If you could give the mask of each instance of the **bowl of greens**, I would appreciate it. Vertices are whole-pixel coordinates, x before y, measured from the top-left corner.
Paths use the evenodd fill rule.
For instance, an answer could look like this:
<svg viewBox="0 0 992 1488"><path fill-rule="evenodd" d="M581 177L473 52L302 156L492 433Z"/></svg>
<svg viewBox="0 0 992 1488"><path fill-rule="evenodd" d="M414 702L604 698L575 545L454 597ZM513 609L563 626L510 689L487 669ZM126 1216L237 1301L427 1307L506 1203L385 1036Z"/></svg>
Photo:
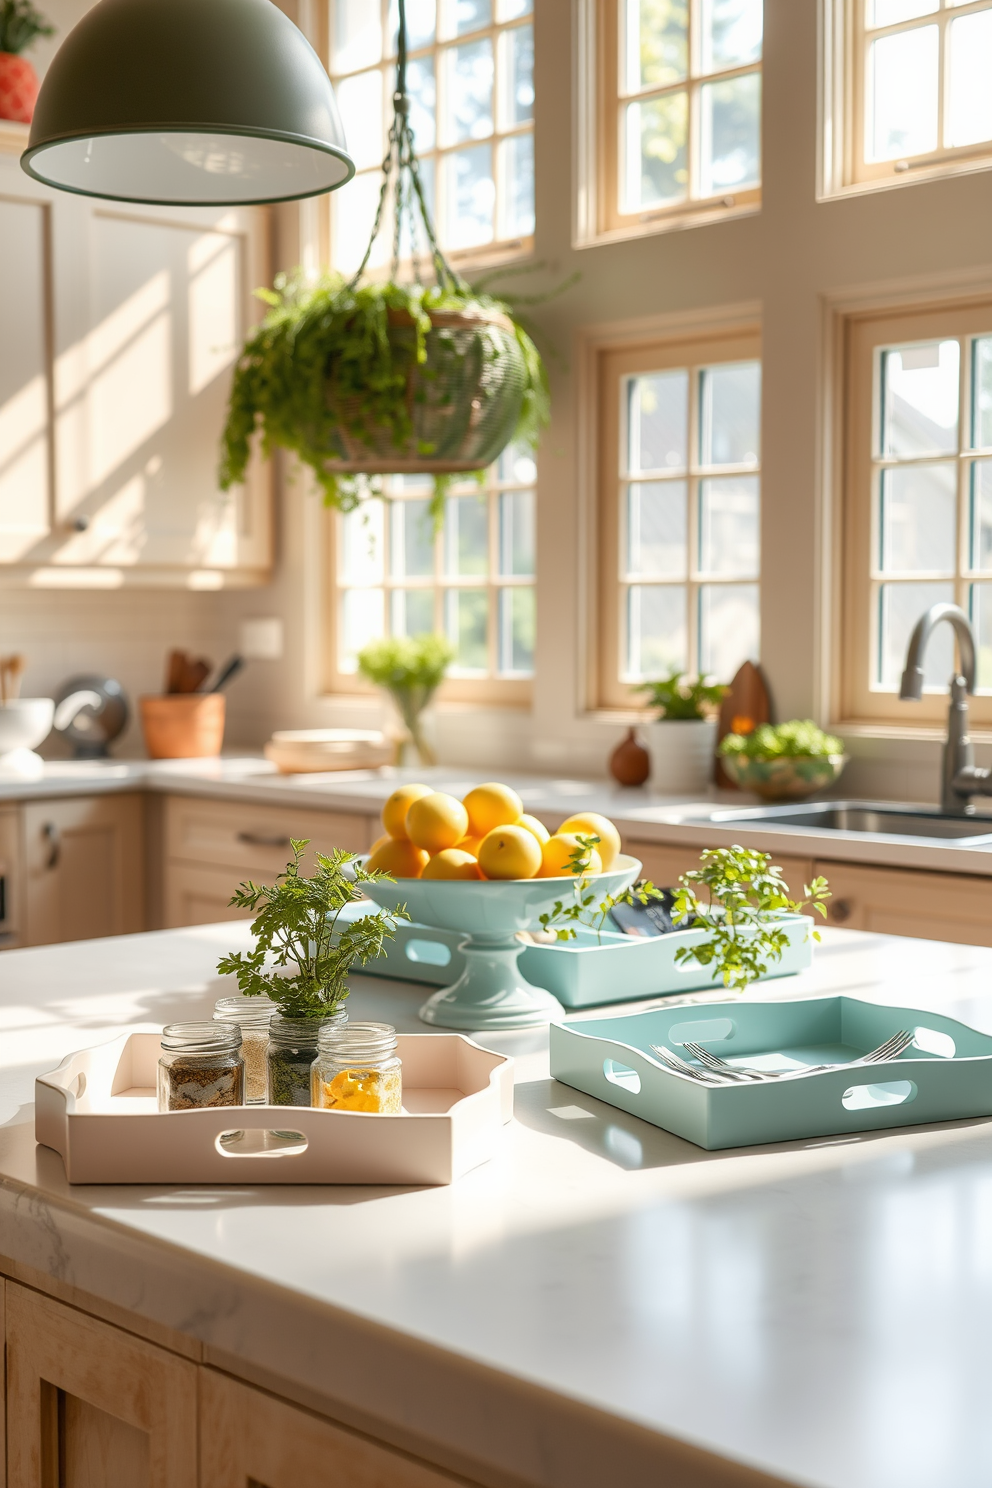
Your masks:
<svg viewBox="0 0 992 1488"><path fill-rule="evenodd" d="M746 734L730 733L721 740L718 751L727 775L741 788L773 801L802 799L828 787L838 779L847 761L841 739L824 733L812 720L793 720L777 725L763 724Z"/></svg>

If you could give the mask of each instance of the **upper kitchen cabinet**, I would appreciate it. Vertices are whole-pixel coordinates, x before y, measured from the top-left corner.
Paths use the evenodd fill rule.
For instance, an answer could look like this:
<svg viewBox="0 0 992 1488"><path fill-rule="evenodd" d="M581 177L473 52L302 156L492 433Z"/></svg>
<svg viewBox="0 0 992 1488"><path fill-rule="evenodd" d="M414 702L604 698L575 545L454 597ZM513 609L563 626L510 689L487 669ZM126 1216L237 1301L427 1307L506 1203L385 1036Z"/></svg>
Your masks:
<svg viewBox="0 0 992 1488"><path fill-rule="evenodd" d="M0 138L0 523L0 582L23 582L38 587L115 587L130 584L216 588L265 582L271 561L272 492L269 465L257 460L245 486L224 494L217 485L218 450L233 366L247 328L260 312L251 290L268 280L266 208L196 209L137 207L50 192L23 175L17 157L22 142L8 125Z"/></svg>

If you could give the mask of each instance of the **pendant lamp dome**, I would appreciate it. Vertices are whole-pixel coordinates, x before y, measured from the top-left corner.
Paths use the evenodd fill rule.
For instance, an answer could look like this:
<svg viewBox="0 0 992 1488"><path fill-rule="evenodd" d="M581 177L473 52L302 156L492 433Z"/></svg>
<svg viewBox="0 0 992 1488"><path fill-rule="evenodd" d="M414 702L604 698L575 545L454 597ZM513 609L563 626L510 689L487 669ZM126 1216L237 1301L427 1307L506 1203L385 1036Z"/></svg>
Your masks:
<svg viewBox="0 0 992 1488"><path fill-rule="evenodd" d="M316 53L296 26L269 0L101 0L72 30L53 59L41 88L22 165L27 174L52 187L89 196L160 205L229 205L284 201L321 194L345 184L354 174L331 83Z"/></svg>

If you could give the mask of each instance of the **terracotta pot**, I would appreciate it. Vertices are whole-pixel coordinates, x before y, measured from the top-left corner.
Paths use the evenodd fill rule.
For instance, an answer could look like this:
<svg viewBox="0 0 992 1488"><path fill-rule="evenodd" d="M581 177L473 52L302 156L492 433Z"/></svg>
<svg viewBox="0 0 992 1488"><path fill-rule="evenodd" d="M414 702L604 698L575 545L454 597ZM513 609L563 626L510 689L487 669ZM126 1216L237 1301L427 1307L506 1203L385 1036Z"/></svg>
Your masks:
<svg viewBox="0 0 992 1488"><path fill-rule="evenodd" d="M21 55L0 51L0 118L11 121L25 123L31 122L39 90L39 80L31 62Z"/></svg>
<svg viewBox="0 0 992 1488"><path fill-rule="evenodd" d="M141 696L140 710L146 749L150 759L166 759L214 757L221 753L225 721L225 697L222 693Z"/></svg>

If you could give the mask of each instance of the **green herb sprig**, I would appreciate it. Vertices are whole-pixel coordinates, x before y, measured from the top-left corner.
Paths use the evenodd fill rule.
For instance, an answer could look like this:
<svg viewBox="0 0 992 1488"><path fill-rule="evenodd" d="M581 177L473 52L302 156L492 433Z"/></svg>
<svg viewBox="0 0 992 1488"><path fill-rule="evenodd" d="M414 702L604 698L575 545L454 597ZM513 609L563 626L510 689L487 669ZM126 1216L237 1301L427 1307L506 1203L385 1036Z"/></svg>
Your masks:
<svg viewBox="0 0 992 1488"><path fill-rule="evenodd" d="M708 931L710 938L700 944L680 947L676 952L677 962L694 961L719 973L725 987L739 993L767 972L771 962L780 961L789 939L779 917L784 914L801 914L808 908L826 918L825 900L832 896L826 878L818 877L803 888L804 900L792 900L779 868L772 866L769 855L737 846L703 851L700 868L681 875L672 911L673 922L680 925L694 918L695 928ZM695 886L707 890L708 902L701 901ZM821 940L818 929L811 932L813 940Z"/></svg>
<svg viewBox="0 0 992 1488"><path fill-rule="evenodd" d="M703 719L707 716L706 708L718 705L728 690L726 686L708 681L701 675L692 681L680 671L674 670L664 679L646 682L638 685L634 690L648 694L649 706L658 710L659 716L667 720L679 720L686 721Z"/></svg>
<svg viewBox="0 0 992 1488"><path fill-rule="evenodd" d="M538 917L544 932L553 934L559 943L577 938L577 926L594 931L600 937L611 909L618 905L645 904L664 895L649 881L645 881L615 895L602 896L588 873L592 852L600 842L599 836L576 834L578 844L569 857L566 871L576 876L572 901L556 900L551 910Z"/></svg>
<svg viewBox="0 0 992 1488"><path fill-rule="evenodd" d="M316 853L316 871L309 877L299 872L308 839L293 839L293 858L271 887L244 881L230 900L230 905L258 912L250 927L256 943L252 951L231 953L217 963L219 974L236 976L242 996L268 996L288 1019L321 1017L334 1012L349 995L346 979L352 964L363 965L381 955L385 941L395 936L395 920L410 918L404 908L367 914L338 929L338 919L345 906L363 898L361 883L389 879L389 875L365 869L353 854L338 849L327 855ZM282 974L277 968L296 966L292 974Z"/></svg>

